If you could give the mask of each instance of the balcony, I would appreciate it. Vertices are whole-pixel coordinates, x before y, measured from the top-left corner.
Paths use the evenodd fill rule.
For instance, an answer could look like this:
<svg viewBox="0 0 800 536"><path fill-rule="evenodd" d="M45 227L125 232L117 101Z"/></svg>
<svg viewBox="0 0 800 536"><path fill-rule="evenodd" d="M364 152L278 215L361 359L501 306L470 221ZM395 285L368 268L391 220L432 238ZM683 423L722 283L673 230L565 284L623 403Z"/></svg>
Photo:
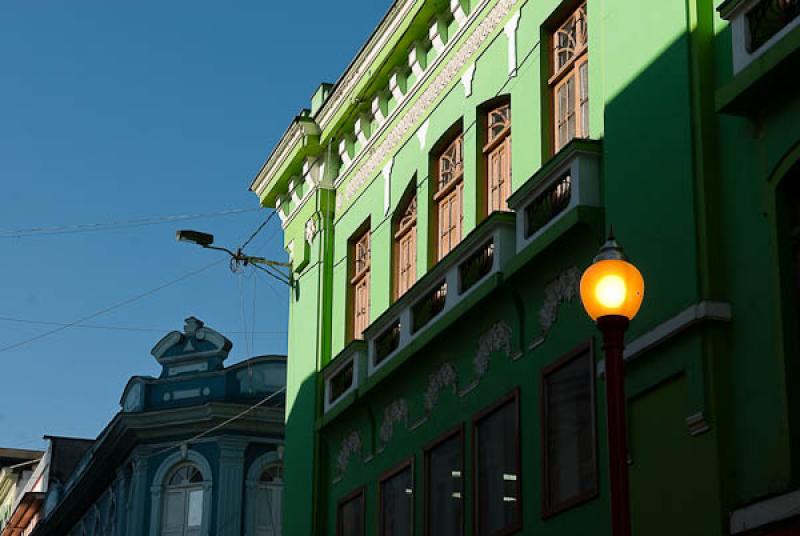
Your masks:
<svg viewBox="0 0 800 536"><path fill-rule="evenodd" d="M363 340L351 342L322 371L324 382L324 415L318 426L322 426L334 419L360 395L369 390L476 302L488 294L508 275L526 265L549 244L556 240L577 223L601 222L600 169L601 142L590 140L573 140L525 183L509 200L509 204L517 213L494 213L468 234L460 244L420 279L365 330Z"/></svg>
<svg viewBox="0 0 800 536"><path fill-rule="evenodd" d="M544 239L545 235L552 234L551 230L582 207L601 208L600 187L600 160L602 145L600 141L576 139L571 142L549 161L509 198L509 206L516 211L516 253L530 250L533 243L538 251L551 240Z"/></svg>
<svg viewBox="0 0 800 536"><path fill-rule="evenodd" d="M514 255L514 215L509 213L494 213L467 236L460 244L418 281L364 331L364 340L351 343L322 371L324 380L324 409L327 419L332 418L353 392L363 386L380 371L411 347L423 342L434 332L448 324L443 320L455 316L448 314L477 294L488 281L500 274Z"/></svg>
<svg viewBox="0 0 800 536"><path fill-rule="evenodd" d="M785 95L794 95L794 85L786 82L793 79L800 66L800 0L726 0L718 9L722 18L730 22L733 75L732 79L716 91L716 106L718 111L734 115L751 116L768 104Z"/></svg>

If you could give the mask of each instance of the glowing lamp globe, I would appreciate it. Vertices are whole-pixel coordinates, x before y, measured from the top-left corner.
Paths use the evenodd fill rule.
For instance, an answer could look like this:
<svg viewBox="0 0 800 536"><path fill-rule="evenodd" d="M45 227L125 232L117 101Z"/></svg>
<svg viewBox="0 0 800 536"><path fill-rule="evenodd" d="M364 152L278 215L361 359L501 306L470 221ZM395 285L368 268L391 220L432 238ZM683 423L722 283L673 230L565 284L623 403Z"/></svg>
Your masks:
<svg viewBox="0 0 800 536"><path fill-rule="evenodd" d="M644 280L638 269L626 260L621 248L612 236L601 249L593 264L586 269L581 278L580 285L580 294L583 305L588 315L594 320L606 316L621 316L631 320L637 313L642 303L644 294Z"/></svg>

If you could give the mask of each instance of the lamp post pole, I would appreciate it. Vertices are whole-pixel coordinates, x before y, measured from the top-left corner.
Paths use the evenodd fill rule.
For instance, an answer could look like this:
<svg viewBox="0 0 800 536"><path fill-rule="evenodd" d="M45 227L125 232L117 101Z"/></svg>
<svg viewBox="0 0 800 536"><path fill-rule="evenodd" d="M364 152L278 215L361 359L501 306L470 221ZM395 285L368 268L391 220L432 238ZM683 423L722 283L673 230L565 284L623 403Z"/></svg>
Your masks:
<svg viewBox="0 0 800 536"><path fill-rule="evenodd" d="M626 401L624 385L624 364L623 359L624 335L629 323L628 317L618 315L608 315L597 318L597 325L603 336L603 348L605 355L606 394L607 406L607 426L609 457L609 476L611 492L612 536L631 536L629 493L627 459L626 422Z"/></svg>
<svg viewBox="0 0 800 536"><path fill-rule="evenodd" d="M582 304L603 335L603 348L605 356L605 370L607 413L607 431L609 455L609 473L611 508L611 527L613 536L631 536L631 526L627 459L626 420L626 398L624 384L624 336L630 321L637 313L642 303L644 292L644 281L640 272L634 265L628 262L622 249L610 235L608 240L601 248L592 265L587 268L581 277L580 292Z"/></svg>

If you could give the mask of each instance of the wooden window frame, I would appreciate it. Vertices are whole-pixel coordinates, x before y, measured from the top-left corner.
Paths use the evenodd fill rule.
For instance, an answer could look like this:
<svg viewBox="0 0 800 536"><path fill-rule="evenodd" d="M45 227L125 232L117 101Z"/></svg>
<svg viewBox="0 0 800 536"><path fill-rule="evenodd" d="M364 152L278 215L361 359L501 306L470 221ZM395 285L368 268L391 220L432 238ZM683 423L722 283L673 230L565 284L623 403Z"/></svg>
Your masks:
<svg viewBox="0 0 800 536"><path fill-rule="evenodd" d="M433 226L435 237L434 243L435 247L435 258L437 262L443 258L459 244L463 239L464 198L463 194L464 184L464 138L463 131L459 128L456 134L448 137L449 141L440 150L435 151L434 166L434 184L436 189L432 196L435 226ZM445 202L451 203L456 202L458 207L458 215L456 226L458 237L455 243L450 243L447 251L443 251L441 210ZM445 184L441 185L441 163L444 156L450 149L454 147L458 142L461 146L460 150L461 166L458 174ZM448 227L448 234L452 231L453 227Z"/></svg>
<svg viewBox="0 0 800 536"><path fill-rule="evenodd" d="M366 487L362 486L353 491L347 495L341 498L337 501L336 518L336 536L350 536L343 534L341 512L342 506L356 499L360 500L361 504L361 520L362 534L366 535L366 503L365 499L366 493Z"/></svg>
<svg viewBox="0 0 800 536"><path fill-rule="evenodd" d="M589 138L589 131L588 119L586 132L583 132L583 115L581 109L580 84L581 80L580 73L581 66L588 63L588 38L583 37L588 34L588 12L586 0L579 2L554 24L549 34L548 53L550 74L547 84L550 95L551 123L550 128L552 141L551 148L553 154L557 153L573 139ZM574 52L571 58L563 66L557 67L556 39L558 32L573 19L577 16L580 11L584 11L584 21L587 31L579 34L580 46ZM570 79L574 81L574 93L573 100L575 119L575 135L559 145L559 105L558 92ZM590 102L588 91L588 79L587 82L586 103Z"/></svg>
<svg viewBox="0 0 800 536"><path fill-rule="evenodd" d="M484 177L483 184L485 199L483 203L483 209L487 216L496 211L509 211L507 200L511 193L512 166L511 161L511 144L512 114L510 98L505 97L485 108L483 114L485 142L481 150ZM506 144L507 159L505 185L501 193L504 197L501 207L492 207L492 189L491 160L492 153L502 144ZM496 135L492 137L492 126L491 122L492 114L504 108L508 108L507 123L503 130Z"/></svg>
<svg viewBox="0 0 800 536"><path fill-rule="evenodd" d="M407 469L410 470L412 495L411 500L410 525L412 534L414 534L415 522L415 510L414 508L416 500L414 465L414 456L412 455L400 463L382 473L377 482L377 494L378 502L376 535L382 536L383 518L383 496L382 489L383 483Z"/></svg>
<svg viewBox="0 0 800 536"><path fill-rule="evenodd" d="M596 392L594 346L594 339L589 339L571 350L540 371L540 387L539 394L540 402L541 450L542 518L546 519L596 498L599 494L599 481ZM591 403L592 423L591 429L593 450L592 455L592 460L595 477L593 489L557 504L549 504L549 484L547 410L548 397L547 397L546 380L548 376L587 352L589 353L589 374L592 379L590 399Z"/></svg>
<svg viewBox="0 0 800 536"><path fill-rule="evenodd" d="M516 466L518 473L518 516L517 523L506 527L502 530L488 536L507 536L521 530L524 525L522 458L521 427L520 388L516 388L477 413L472 417L471 434L472 466L473 475L472 482L472 510L473 536L478 536L480 516L479 507L478 456L477 439L477 430L479 422L512 401L515 406L515 439L517 446Z"/></svg>
<svg viewBox="0 0 800 536"><path fill-rule="evenodd" d="M363 339L363 329L358 334L357 312L358 287L364 280L367 294L366 321L364 329L369 326L371 278L372 237L368 219L352 236L348 242L348 280L347 337L348 341ZM367 257L366 266L358 270L357 266L359 261L356 255L359 245L363 240L367 240Z"/></svg>
<svg viewBox="0 0 800 536"><path fill-rule="evenodd" d="M418 198L415 188L413 194L400 204L400 210L392 228L393 259L392 274L392 296L395 301L408 291L414 284L416 280L416 272L418 241ZM409 282L406 288L401 288L402 275L402 241L408 235L413 233L411 250L413 251L410 271L411 273ZM410 221L405 221L408 212L413 203L414 208L413 217Z"/></svg>
<svg viewBox="0 0 800 536"><path fill-rule="evenodd" d="M463 536L465 532L465 516L466 512L465 499L465 427L463 423L462 423L440 435L423 448L423 468L424 480L423 487L423 507L424 521L423 532L425 536L438 536L432 534L430 528L430 508L429 504L430 494L430 465L429 458L430 452L454 437L458 437L461 451L462 496L461 511L461 535Z"/></svg>

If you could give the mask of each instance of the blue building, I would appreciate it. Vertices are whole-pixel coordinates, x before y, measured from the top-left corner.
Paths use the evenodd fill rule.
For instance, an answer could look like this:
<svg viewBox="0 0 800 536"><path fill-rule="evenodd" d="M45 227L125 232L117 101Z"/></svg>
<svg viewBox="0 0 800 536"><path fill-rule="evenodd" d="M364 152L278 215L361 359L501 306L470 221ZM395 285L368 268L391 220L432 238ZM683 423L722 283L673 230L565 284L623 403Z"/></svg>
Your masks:
<svg viewBox="0 0 800 536"><path fill-rule="evenodd" d="M193 317L186 319L184 333L173 331L161 339L150 352L163 368L159 378L137 376L130 379L120 399L121 410L103 430L65 481L48 487L39 521L30 534L37 536L50 535L179 536L232 535L273 536L281 535L284 417L285 356L259 356L228 367L223 367L232 345L228 339Z"/></svg>

